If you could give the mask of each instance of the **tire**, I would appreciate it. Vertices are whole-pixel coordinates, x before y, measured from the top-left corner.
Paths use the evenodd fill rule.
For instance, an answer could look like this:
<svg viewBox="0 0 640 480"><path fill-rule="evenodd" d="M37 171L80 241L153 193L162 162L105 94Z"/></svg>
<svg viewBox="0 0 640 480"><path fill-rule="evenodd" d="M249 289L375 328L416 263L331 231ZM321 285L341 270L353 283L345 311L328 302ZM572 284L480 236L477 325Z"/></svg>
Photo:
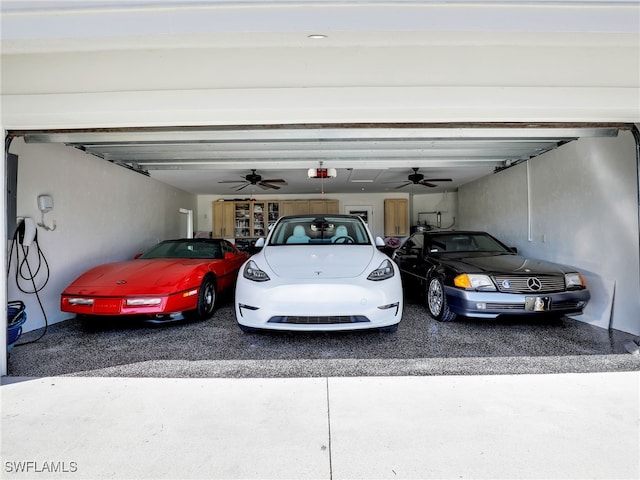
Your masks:
<svg viewBox="0 0 640 480"><path fill-rule="evenodd" d="M454 320L456 318L456 314L449 309L449 308L444 290L444 285L442 279L438 277L431 277L427 283L426 304L429 315L436 320L442 322L446 322Z"/></svg>
<svg viewBox="0 0 640 480"><path fill-rule="evenodd" d="M211 317L215 309L217 296L216 287L213 277L209 275L210 276L205 276L201 284L198 296L198 301L196 310L189 312L191 317L201 320L205 320Z"/></svg>

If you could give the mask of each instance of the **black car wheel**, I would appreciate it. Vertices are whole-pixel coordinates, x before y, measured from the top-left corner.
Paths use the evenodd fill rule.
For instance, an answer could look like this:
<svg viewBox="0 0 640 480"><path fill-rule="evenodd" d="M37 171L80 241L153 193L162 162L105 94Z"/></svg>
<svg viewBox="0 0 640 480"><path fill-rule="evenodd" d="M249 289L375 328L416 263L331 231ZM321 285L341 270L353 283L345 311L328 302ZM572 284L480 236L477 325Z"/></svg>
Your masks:
<svg viewBox="0 0 640 480"><path fill-rule="evenodd" d="M216 296L216 288L214 280L211 276L205 276L200 287L197 306L196 310L192 312L194 317L201 320L207 319L212 315L215 308Z"/></svg>
<svg viewBox="0 0 640 480"><path fill-rule="evenodd" d="M433 277L428 282L426 300L427 308L431 317L432 317L438 321L445 322L454 320L456 318L456 314L451 311L448 306L442 280L437 277Z"/></svg>

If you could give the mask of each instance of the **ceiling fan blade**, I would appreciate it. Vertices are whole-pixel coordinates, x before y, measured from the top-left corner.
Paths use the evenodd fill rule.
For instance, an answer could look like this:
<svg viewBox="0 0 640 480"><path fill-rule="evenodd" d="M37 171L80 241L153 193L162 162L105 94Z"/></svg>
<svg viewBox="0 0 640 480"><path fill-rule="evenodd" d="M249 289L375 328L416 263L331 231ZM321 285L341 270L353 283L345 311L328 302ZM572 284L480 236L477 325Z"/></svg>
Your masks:
<svg viewBox="0 0 640 480"><path fill-rule="evenodd" d="M394 188L398 189L401 188L402 188L408 185L412 184L412 182L406 182L402 184Z"/></svg>
<svg viewBox="0 0 640 480"><path fill-rule="evenodd" d="M430 183L432 182L439 181L452 181L452 179L425 179L419 182L419 183L424 186L431 187L433 188L439 186L434 183Z"/></svg>
<svg viewBox="0 0 640 480"><path fill-rule="evenodd" d="M248 182L246 183L244 184L246 185L240 186L240 187L235 190L238 191L239 191L245 188L251 184Z"/></svg>
<svg viewBox="0 0 640 480"><path fill-rule="evenodd" d="M243 183L247 180L227 180L225 181L218 181L218 183Z"/></svg>
<svg viewBox="0 0 640 480"><path fill-rule="evenodd" d="M278 186L267 183L267 181L266 181L259 182L259 186L264 189L280 189L280 187Z"/></svg>
<svg viewBox="0 0 640 480"><path fill-rule="evenodd" d="M262 182L267 183L271 183L269 184L276 183L287 184L287 181L283 179L263 179Z"/></svg>

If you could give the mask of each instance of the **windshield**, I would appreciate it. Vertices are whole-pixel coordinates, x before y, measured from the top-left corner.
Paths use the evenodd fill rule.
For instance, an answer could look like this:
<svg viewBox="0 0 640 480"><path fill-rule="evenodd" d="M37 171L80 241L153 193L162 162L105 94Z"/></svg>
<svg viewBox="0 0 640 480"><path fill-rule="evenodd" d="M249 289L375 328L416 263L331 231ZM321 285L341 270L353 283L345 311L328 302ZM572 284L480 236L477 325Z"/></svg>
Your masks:
<svg viewBox="0 0 640 480"><path fill-rule="evenodd" d="M162 242L149 250L138 258L147 259L170 258L189 258L194 259L198 258L217 259L223 259L223 253L219 240L192 240L175 240Z"/></svg>
<svg viewBox="0 0 640 480"><path fill-rule="evenodd" d="M512 253L508 248L487 234L479 233L454 233L450 234L440 234L426 237L426 251L430 253L472 252L510 253Z"/></svg>
<svg viewBox="0 0 640 480"><path fill-rule="evenodd" d="M371 240L364 225L359 218L346 216L296 216L296 217L283 217L276 225L269 241L269 245L334 245L338 244L353 245L371 245Z"/></svg>

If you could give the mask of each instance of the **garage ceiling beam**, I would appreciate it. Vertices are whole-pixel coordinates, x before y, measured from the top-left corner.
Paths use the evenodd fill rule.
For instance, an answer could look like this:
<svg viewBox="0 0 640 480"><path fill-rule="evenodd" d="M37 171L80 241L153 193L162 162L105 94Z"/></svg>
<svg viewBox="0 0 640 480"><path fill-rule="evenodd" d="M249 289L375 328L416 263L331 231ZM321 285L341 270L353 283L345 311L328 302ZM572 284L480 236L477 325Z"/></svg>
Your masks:
<svg viewBox="0 0 640 480"><path fill-rule="evenodd" d="M322 164L328 168L366 168L387 169L392 168L397 169L401 168L410 169L418 165L422 168L461 168L478 167L499 168L505 165L504 161L496 159L497 160L474 161L466 159L440 160L397 160L392 163L388 160L354 160L350 159L346 161L342 160ZM256 167L256 161L247 160L240 162L236 161L200 162L189 162L171 163L153 162L141 163L133 162L139 167L149 171L156 170L232 170ZM269 169L289 170L300 168L300 162L271 160L273 161L265 161L260 160L259 165L260 170ZM315 166L310 164L309 168Z"/></svg>
<svg viewBox="0 0 640 480"><path fill-rule="evenodd" d="M298 126L250 127L237 127L233 130L213 128L208 129L178 128L167 130L132 129L128 131L108 130L58 132L54 131L28 132L23 133L26 143L47 143L90 144L94 145L132 143L140 144L152 142L161 144L172 143L248 141L335 140L363 140L376 141L391 139L406 141L411 140L423 140L456 139L460 140L489 139L524 139L547 140L562 137L609 137L617 135L618 128L614 127L572 128L511 127L503 128L454 128L414 128L399 126L390 128L373 126L365 128L343 126L339 128L305 128Z"/></svg>

